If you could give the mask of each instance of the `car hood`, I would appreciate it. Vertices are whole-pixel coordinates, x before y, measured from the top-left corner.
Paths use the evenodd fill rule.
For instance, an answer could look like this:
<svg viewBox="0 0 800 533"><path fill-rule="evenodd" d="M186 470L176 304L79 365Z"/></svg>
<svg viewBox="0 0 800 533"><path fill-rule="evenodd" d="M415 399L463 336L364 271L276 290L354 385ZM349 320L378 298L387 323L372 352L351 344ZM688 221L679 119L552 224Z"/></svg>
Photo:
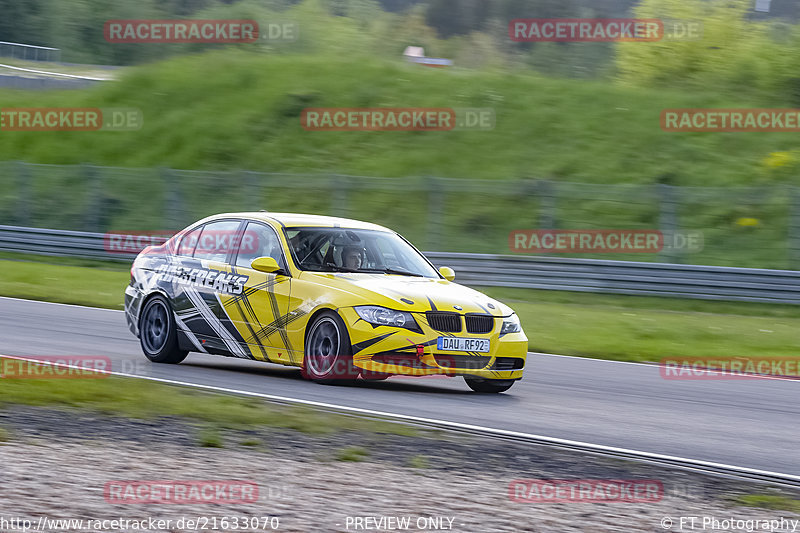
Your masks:
<svg viewBox="0 0 800 533"><path fill-rule="evenodd" d="M496 316L507 316L514 313L509 307L473 289L445 280L397 275L348 273L311 273L305 272L302 277L309 281L313 280L320 284L347 292L356 297L359 302L353 305L379 305L410 312L424 312L434 310L464 313L481 313Z"/></svg>

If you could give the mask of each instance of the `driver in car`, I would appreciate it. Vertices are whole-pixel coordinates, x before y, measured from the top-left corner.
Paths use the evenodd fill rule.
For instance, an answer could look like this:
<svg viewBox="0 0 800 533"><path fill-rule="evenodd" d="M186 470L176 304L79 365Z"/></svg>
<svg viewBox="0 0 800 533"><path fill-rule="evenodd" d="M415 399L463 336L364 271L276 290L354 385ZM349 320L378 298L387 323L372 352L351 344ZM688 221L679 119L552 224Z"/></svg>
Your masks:
<svg viewBox="0 0 800 533"><path fill-rule="evenodd" d="M362 264L362 253L358 246L346 246L342 252L342 256L343 266L348 269L357 270L361 268Z"/></svg>

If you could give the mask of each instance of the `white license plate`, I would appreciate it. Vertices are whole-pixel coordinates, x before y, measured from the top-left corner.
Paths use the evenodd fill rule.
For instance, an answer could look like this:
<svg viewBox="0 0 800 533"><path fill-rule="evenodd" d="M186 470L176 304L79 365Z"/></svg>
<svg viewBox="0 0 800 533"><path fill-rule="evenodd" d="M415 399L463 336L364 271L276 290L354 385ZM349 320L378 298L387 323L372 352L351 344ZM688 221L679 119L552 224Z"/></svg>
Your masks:
<svg viewBox="0 0 800 533"><path fill-rule="evenodd" d="M437 349L440 351L462 351L486 353L490 351L490 343L489 339L468 338L458 337L438 337L437 342Z"/></svg>

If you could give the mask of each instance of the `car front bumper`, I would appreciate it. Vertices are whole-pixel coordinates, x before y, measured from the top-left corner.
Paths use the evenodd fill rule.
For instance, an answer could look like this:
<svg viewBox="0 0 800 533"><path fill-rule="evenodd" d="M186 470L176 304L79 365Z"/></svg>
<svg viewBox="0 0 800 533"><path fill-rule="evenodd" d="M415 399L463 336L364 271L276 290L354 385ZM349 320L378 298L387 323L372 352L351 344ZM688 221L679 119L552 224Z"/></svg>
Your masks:
<svg viewBox="0 0 800 533"><path fill-rule="evenodd" d="M438 375L453 376L461 375L479 377L487 379L522 379L529 341L523 332L507 334L501 337L499 332L501 320L497 320L493 331L486 334L476 334L464 332L457 334L443 334L432 329L418 319L422 332L389 326L375 326L359 318L354 308L345 308L338 311L347 324L353 349L353 364L361 369L378 373L418 376ZM448 336L490 339L490 352L483 353L437 350L437 339L441 336Z"/></svg>

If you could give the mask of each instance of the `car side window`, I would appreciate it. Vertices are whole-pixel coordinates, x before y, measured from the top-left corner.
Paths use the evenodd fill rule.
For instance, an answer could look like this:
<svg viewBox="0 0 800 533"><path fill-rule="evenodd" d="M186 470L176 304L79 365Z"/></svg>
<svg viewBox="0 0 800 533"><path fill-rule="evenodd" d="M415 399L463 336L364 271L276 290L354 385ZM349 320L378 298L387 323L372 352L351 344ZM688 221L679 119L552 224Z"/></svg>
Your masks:
<svg viewBox="0 0 800 533"><path fill-rule="evenodd" d="M199 237L194 253L194 258L216 262L225 262L229 251L233 250L237 247L236 238L240 222L235 220L227 220L223 221L212 222L205 225Z"/></svg>
<svg viewBox="0 0 800 533"><path fill-rule="evenodd" d="M239 267L251 268L251 262L258 257L273 257L281 267L284 267L283 256L280 242L276 233L272 228L260 223L249 222L242 237L235 263Z"/></svg>
<svg viewBox="0 0 800 533"><path fill-rule="evenodd" d="M391 268L398 267L402 267L402 262L397 256L394 248L388 240L382 237L377 237L375 240L375 244L384 265Z"/></svg>
<svg viewBox="0 0 800 533"><path fill-rule="evenodd" d="M185 234L181 238L177 253L179 255L188 256L192 256L202 230L202 225Z"/></svg>

